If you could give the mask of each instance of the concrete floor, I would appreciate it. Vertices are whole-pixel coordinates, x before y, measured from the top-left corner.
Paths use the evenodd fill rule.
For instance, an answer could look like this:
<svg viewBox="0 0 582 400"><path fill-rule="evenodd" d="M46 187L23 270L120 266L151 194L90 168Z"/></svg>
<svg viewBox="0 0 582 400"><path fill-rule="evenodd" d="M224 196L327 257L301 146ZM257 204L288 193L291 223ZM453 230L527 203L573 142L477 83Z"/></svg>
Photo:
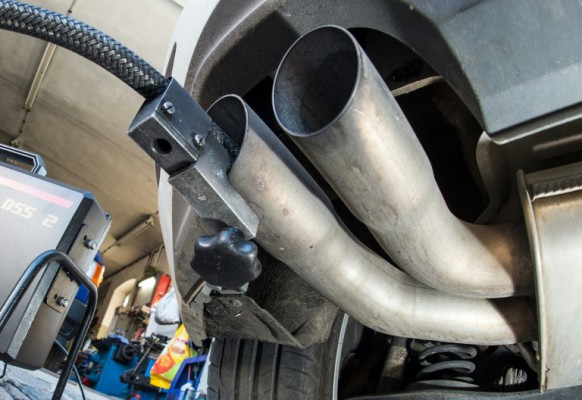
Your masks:
<svg viewBox="0 0 582 400"><path fill-rule="evenodd" d="M0 379L0 400L50 400L58 379L57 375L45 370L30 371L8 365L4 379ZM61 400L72 400L81 399L81 395L77 383L70 381ZM116 399L116 398L103 395L84 386L85 395L88 400L97 400ZM0 372L3 370L3 363L1 363Z"/></svg>

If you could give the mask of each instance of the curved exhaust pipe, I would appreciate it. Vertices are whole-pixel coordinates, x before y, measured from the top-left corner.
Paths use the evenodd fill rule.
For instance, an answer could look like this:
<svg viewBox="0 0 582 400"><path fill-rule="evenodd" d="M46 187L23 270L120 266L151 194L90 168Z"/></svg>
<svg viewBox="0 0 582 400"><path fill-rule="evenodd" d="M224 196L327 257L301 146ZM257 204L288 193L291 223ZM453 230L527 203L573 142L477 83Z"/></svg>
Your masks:
<svg viewBox="0 0 582 400"><path fill-rule="evenodd" d="M430 162L406 118L380 76L353 36L346 30L332 25L314 30L300 38L286 54L277 72L273 92L274 111L278 122L320 171L351 210L371 231L397 265L428 286L459 296L493 298L533 294L533 283L531 258L525 232L512 225L481 226L463 222L451 214L434 179Z"/></svg>
<svg viewBox="0 0 582 400"><path fill-rule="evenodd" d="M535 337L535 320L529 302L523 298L493 300L460 298L421 285L352 238L335 216L327 199L319 187L274 134L241 99L235 96L226 96L216 102L208 111L212 119L241 145L240 151L229 172L229 180L260 218L260 222L256 240L264 250L285 263L317 290L343 310L367 326L388 334L441 341L480 344L505 344L530 340Z"/></svg>

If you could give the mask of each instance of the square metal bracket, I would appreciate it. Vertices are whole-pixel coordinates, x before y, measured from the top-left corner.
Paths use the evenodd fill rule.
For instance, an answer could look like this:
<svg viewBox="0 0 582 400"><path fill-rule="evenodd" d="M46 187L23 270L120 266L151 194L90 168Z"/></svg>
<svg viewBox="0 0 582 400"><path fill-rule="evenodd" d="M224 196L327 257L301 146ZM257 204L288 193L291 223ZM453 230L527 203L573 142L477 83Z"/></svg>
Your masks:
<svg viewBox="0 0 582 400"><path fill-rule="evenodd" d="M136 116L129 129L129 136L163 169L170 175L168 182L190 205L201 218L218 220L229 226L235 227L241 230L247 239L255 238L259 222L257 216L229 182L227 173L231 163L230 155L219 138L225 141L227 137L200 106L195 102L181 85L173 79L161 95L145 104Z"/></svg>

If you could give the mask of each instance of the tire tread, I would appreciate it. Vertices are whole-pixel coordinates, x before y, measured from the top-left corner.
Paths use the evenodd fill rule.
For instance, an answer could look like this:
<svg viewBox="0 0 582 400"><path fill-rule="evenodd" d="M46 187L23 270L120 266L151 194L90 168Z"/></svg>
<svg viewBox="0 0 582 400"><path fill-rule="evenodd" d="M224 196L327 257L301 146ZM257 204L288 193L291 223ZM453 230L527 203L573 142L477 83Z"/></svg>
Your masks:
<svg viewBox="0 0 582 400"><path fill-rule="evenodd" d="M215 339L211 349L208 382L208 400L308 400L331 399L333 375L333 362L337 341L335 337L338 332L334 329L328 342L314 345L305 349L253 340L233 339Z"/></svg>

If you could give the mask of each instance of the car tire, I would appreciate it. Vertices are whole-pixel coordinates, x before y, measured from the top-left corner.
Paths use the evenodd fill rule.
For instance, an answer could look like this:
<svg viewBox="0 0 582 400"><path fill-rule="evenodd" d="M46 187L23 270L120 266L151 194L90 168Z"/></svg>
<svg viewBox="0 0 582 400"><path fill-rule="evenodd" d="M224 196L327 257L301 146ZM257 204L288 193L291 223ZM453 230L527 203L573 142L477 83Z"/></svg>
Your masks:
<svg viewBox="0 0 582 400"><path fill-rule="evenodd" d="M215 339L211 348L208 374L208 400L264 400L287 399L306 400L335 399L334 393L337 389L338 371L336 367L336 352L341 351L340 338L344 336L347 318L341 312L336 319L327 342L313 345L304 349L296 347L243 339Z"/></svg>

